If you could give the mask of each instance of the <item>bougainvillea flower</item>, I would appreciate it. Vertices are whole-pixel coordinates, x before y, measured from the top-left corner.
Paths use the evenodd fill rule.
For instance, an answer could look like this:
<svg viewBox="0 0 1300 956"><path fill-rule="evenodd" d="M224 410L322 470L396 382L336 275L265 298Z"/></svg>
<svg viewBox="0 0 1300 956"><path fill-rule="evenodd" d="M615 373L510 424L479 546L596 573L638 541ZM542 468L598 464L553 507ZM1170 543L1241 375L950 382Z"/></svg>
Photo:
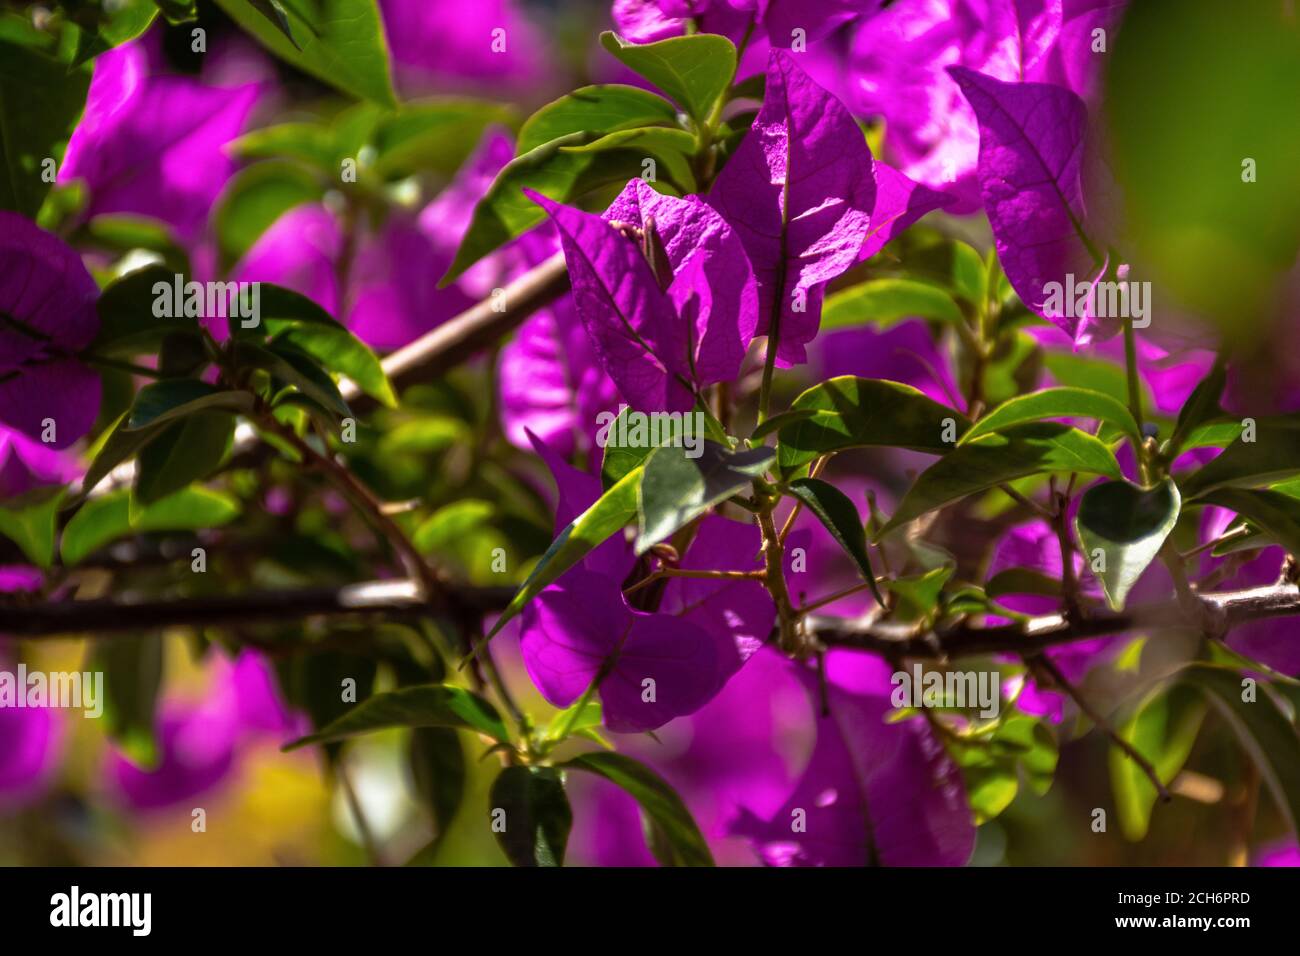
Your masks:
<svg viewBox="0 0 1300 956"><path fill-rule="evenodd" d="M152 75L144 42L136 41L113 49L97 57L84 116L71 138L57 181L84 180L90 192L88 215L119 212L151 216L171 225L183 240L195 240L225 182L235 172L235 163L223 148L241 134L261 91L257 83L226 89L183 76Z"/></svg>
<svg viewBox="0 0 1300 956"><path fill-rule="evenodd" d="M502 349L498 374L502 427L507 439L520 448L529 448L528 433L532 433L566 459L579 452L594 465L598 457L595 441L598 413L618 408L618 389L600 365L591 340L575 312L571 298L567 296L550 307L536 311L520 327L514 339Z"/></svg>
<svg viewBox="0 0 1300 956"><path fill-rule="evenodd" d="M684 799L719 865L751 865L760 861L747 839L731 834L731 825L743 807L764 817L777 811L792 791L812 748L813 709L794 665L770 645L754 654L716 697L697 712L657 730L654 737L630 737L619 740L619 750L644 761L664 777ZM569 782L575 813L568 860L579 865L622 866L655 866L655 861L646 846L638 805L626 792L598 778L575 774Z"/></svg>
<svg viewBox="0 0 1300 956"><path fill-rule="evenodd" d="M871 656L832 650L826 657L828 715L818 715L815 750L802 777L785 804L767 819L746 811L735 822L733 831L754 841L765 863L780 866L862 866L873 862L896 866L961 866L972 854L975 832L960 772L925 720L917 718L887 724L886 717L892 712L889 664ZM800 674L815 700L819 694L816 674L802 669Z"/></svg>
<svg viewBox="0 0 1300 956"><path fill-rule="evenodd" d="M82 472L73 453L59 451L41 442L33 441L19 432L0 426L0 501L20 495L40 485L66 483L77 477Z"/></svg>
<svg viewBox="0 0 1300 956"><path fill-rule="evenodd" d="M698 31L723 34L739 44L751 30L774 47L784 48L812 43L854 18L874 15L882 0L614 0L611 15L621 34L633 42L644 43L684 34L687 18L694 18Z"/></svg>
<svg viewBox="0 0 1300 956"><path fill-rule="evenodd" d="M769 60L764 102L751 130L714 183L708 201L721 212L739 236L750 259L759 288L759 320L755 334L768 334L776 325L777 357L785 365L806 362L805 345L816 336L825 284L856 263L867 234L877 194L871 155L862 133L841 102L811 80L789 53L774 50Z"/></svg>
<svg viewBox="0 0 1300 956"><path fill-rule="evenodd" d="M1110 30L1117 22L1124 3L1113 0L919 0L893 4L855 30L849 58L850 104L858 114L886 118L886 150L901 162L904 173L927 185L951 192L960 201L953 211L972 212L979 206L979 195L975 175L979 138L974 114L945 68L960 65L1001 80L1047 82L1063 86L1087 98L1093 93L1103 56L1094 52L1094 29Z"/></svg>
<svg viewBox="0 0 1300 956"><path fill-rule="evenodd" d="M561 205L533 192L527 194L549 213L558 230L572 281L574 303L603 366L629 404L642 411L685 411L695 404L694 387L735 378L754 330L756 286L739 240L719 214L696 198L678 199L657 194L641 180L632 180L602 217ZM656 273L647 259L647 243L665 258Z"/></svg>
<svg viewBox="0 0 1300 956"><path fill-rule="evenodd" d="M155 729L159 752L158 764L149 770L138 766L114 747L108 755L107 774L114 790L129 808L146 811L174 806L205 793L222 783L236 766L241 746L261 735L271 735L281 742L305 731L305 720L289 711L278 694L269 665L253 651L244 650L232 663L220 658L212 663L209 690L199 702L165 701L160 707Z"/></svg>
<svg viewBox="0 0 1300 956"><path fill-rule="evenodd" d="M1087 232L1082 182L1087 119L1085 103L1070 90L1048 84L1004 82L955 66L950 71L978 116L980 144L977 172L981 197L991 226L1000 263L1017 294L1030 309L1053 322L1077 342L1112 335L1119 327L1112 321L1100 321L1091 294L1075 295L1073 288L1087 288L1106 271L1107 261Z"/></svg>
<svg viewBox="0 0 1300 956"><path fill-rule="evenodd" d="M231 271L232 278L244 282L268 282L288 287L311 299L331 314L337 314L340 302L336 265L343 246L342 234L334 215L321 204L310 203L297 206L285 212L260 236Z"/></svg>
<svg viewBox="0 0 1300 956"><path fill-rule="evenodd" d="M398 88L407 95L484 85L499 92L502 86L524 90L545 77L547 43L538 29L520 13L515 0L478 0L470 5L455 0L380 0L380 9Z"/></svg>
<svg viewBox="0 0 1300 956"><path fill-rule="evenodd" d="M578 699L596 679L606 725L613 731L630 732L654 729L676 717L695 712L713 697L769 634L776 614L770 598L757 582L672 579L657 610L650 612L631 608L622 594L622 584L630 557L624 542L612 538L542 591L524 610L520 630L521 651L529 676L550 702L564 708ZM683 567L742 570L758 568L759 537L755 527L712 516L703 520ZM560 494L556 526L563 527L599 495L599 481L564 464L538 441L538 448L552 468Z"/></svg>
<svg viewBox="0 0 1300 956"><path fill-rule="evenodd" d="M95 306L99 289L77 253L63 241L15 213L0 211L0 307L0 424L53 448L65 448L87 432L97 417L100 399L99 375L75 357L75 353L89 345L99 331L99 321ZM52 436L47 429L48 420L55 424Z"/></svg>

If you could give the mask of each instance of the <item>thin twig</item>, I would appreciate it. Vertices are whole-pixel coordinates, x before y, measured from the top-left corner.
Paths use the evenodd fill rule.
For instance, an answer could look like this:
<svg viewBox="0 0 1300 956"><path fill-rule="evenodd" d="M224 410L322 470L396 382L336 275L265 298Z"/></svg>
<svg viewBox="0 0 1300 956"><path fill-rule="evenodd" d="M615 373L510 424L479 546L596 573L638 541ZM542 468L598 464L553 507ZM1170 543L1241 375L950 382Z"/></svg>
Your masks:
<svg viewBox="0 0 1300 956"><path fill-rule="evenodd" d="M1033 663L1047 671L1058 685L1070 696L1088 718L1111 739L1114 744L1139 766L1151 781L1162 801L1169 802L1171 795L1154 767L1130 742L1124 739L1065 676L1053 661L1044 653L1034 658Z"/></svg>

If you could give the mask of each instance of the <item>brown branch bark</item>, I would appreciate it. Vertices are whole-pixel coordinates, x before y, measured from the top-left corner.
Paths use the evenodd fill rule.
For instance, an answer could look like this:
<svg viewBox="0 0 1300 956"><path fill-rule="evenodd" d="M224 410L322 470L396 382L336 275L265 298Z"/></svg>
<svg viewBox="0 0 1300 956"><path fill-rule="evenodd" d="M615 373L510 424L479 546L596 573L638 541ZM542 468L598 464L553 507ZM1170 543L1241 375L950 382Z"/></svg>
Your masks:
<svg viewBox="0 0 1300 956"><path fill-rule="evenodd" d="M146 600L112 599L26 604L12 597L0 605L0 634L25 637L84 636L87 632L106 633L190 625L208 625L317 616L419 613L429 611L414 580L399 579L359 583L342 587L247 593L220 597ZM1103 611L1071 622L1062 614L1049 614L1006 625L984 627L966 622L938 631L919 632L912 625L868 619L854 620L809 615L805 618L808 634L827 647L853 648L891 657L901 656L952 658L1003 652L1030 654L1050 647L1092 637L1115 635L1148 628L1193 627L1177 599L1134 607L1122 613ZM1247 621L1300 614L1300 586L1285 581L1264 587L1199 595L1208 614L1228 628ZM504 608L515 592L512 587L458 588L462 606L486 613Z"/></svg>
<svg viewBox="0 0 1300 956"><path fill-rule="evenodd" d="M398 388L438 374L462 362L497 341L524 321L528 316L557 299L569 289L569 278L562 253L558 253L503 288L504 311L495 311L493 299L480 302L383 359L382 364L392 383ZM134 478L135 464L131 461L118 466L88 492L96 497L130 485ZM242 423L236 430L232 455L245 455L257 445L257 434L251 426ZM370 401L351 381L343 381L340 391L345 401L356 410L363 410Z"/></svg>

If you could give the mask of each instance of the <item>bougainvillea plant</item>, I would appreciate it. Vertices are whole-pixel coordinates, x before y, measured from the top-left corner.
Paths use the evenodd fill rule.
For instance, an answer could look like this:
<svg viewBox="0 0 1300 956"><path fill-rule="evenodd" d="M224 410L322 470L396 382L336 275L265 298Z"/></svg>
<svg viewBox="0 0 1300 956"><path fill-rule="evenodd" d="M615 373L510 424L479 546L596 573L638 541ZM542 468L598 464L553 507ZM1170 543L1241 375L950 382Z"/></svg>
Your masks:
<svg viewBox="0 0 1300 956"><path fill-rule="evenodd" d="M547 4L453 0L89 0L0 4L0 861L123 859L105 837L73 840L40 808L67 797L176 845L240 811L232 792L268 793L278 771L341 802L315 811L336 840L299 835L293 854L379 863L921 865L1014 862L1292 862L1300 813L1300 565L1300 375L1291 346L1300 299L1300 132L1258 104L1300 89L1300 46L1293 6L1073 0L658 0Z"/></svg>

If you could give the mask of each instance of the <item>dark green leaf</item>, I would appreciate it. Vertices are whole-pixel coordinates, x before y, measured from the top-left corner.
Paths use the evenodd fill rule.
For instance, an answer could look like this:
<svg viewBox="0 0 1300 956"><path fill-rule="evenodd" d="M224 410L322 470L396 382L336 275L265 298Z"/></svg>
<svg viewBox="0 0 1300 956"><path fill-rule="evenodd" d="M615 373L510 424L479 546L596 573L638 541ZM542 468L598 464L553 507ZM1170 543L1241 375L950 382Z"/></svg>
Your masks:
<svg viewBox="0 0 1300 956"><path fill-rule="evenodd" d="M235 424L234 416L221 412L203 412L191 415L163 429L139 454L132 494L132 508L137 510L159 502L193 482L204 479L220 465L231 445Z"/></svg>
<svg viewBox="0 0 1300 956"><path fill-rule="evenodd" d="M647 459L638 494L639 531L635 545L636 554L642 554L717 504L751 486L753 479L762 475L770 465L774 456L772 450L764 447L732 453L715 442L704 441L696 458L687 457L688 449L669 447L655 449Z"/></svg>
<svg viewBox="0 0 1300 956"><path fill-rule="evenodd" d="M1116 425L1137 443L1141 443L1141 436L1136 422L1126 405L1103 393L1076 387L1053 387L1006 401L992 410L977 422L963 435L960 444L965 444L983 435L1002 430L1009 426L1040 420L1064 418L1085 418Z"/></svg>
<svg viewBox="0 0 1300 956"><path fill-rule="evenodd" d="M790 494L803 503L814 514L857 565L878 603L883 606L884 602L877 585L867 549L865 529L858 510L847 496L829 483L815 478L802 478L789 483Z"/></svg>
<svg viewBox="0 0 1300 956"><path fill-rule="evenodd" d="M894 446L941 454L952 450L958 437L971 425L964 415L927 397L915 388L890 381L844 376L833 378L802 393L792 404L792 411L812 410L814 415L781 428L778 437L778 460L782 473L788 475L823 454L857 446Z"/></svg>
<svg viewBox="0 0 1300 956"><path fill-rule="evenodd" d="M140 390L125 423L125 428L131 431L153 430L173 421L204 411L225 411L235 413L249 413L253 407L253 396L248 392L224 390L195 379L167 379L148 384Z"/></svg>
<svg viewBox="0 0 1300 956"><path fill-rule="evenodd" d="M1242 677L1231 670L1211 665L1195 665L1184 670L1179 678L1203 691L1211 703L1232 728L1258 768L1292 834L1300 836L1300 737L1295 726L1279 708L1270 695L1259 690L1254 701L1243 701Z"/></svg>
<svg viewBox="0 0 1300 956"><path fill-rule="evenodd" d="M1202 496L1204 501L1232 510L1266 533L1269 538L1281 545L1291 554L1300 556L1300 499L1274 490L1253 490L1230 488L1222 488Z"/></svg>
<svg viewBox="0 0 1300 956"><path fill-rule="evenodd" d="M1300 419L1290 416L1257 420L1253 435L1243 434L1217 457L1179 483L1183 496L1190 501L1216 489L1230 487L1256 487L1277 481L1300 472Z"/></svg>
<svg viewBox="0 0 1300 956"><path fill-rule="evenodd" d="M503 769L493 784L490 795L492 829L505 854L515 866L557 867L562 865L572 822L572 813L564 787L562 774L556 768L511 766Z"/></svg>
<svg viewBox="0 0 1300 956"><path fill-rule="evenodd" d="M154 717L156 704L164 672L164 650L162 636L154 634L141 636L118 636L96 643L90 669L104 674L104 716L108 734L134 762L148 770L156 767L159 754L156 746Z"/></svg>
<svg viewBox="0 0 1300 956"><path fill-rule="evenodd" d="M651 842L651 847L660 863L666 866L713 866L714 862L707 844L685 804L671 786L650 768L632 758L616 753L595 752L580 755L561 765L566 769L582 770L602 777L616 784L636 799L645 818L665 839Z"/></svg>
<svg viewBox="0 0 1300 956"><path fill-rule="evenodd" d="M705 121L718 98L724 93L734 76L737 60L736 48L727 38L717 35L704 33L641 44L626 43L613 32L601 33L601 43L614 57L663 91L699 122Z"/></svg>
<svg viewBox="0 0 1300 956"><path fill-rule="evenodd" d="M464 749L458 732L452 728L432 727L420 727L412 730L409 746L410 764L416 788L429 808L439 838L446 833L464 798L467 773Z"/></svg>
<svg viewBox="0 0 1300 956"><path fill-rule="evenodd" d="M35 218L51 185L43 174L45 159L61 160L63 148L85 104L90 78L89 69L72 69L35 49L0 39L0 159L5 167L0 172L0 208L14 210L31 219Z"/></svg>
<svg viewBox="0 0 1300 956"><path fill-rule="evenodd" d="M280 0L288 19L288 31L297 42L291 41L281 27L256 9L251 0L217 0L217 4L241 27L283 60L352 96L368 99L389 106L396 105L389 72L388 52L378 6L371 0Z"/></svg>
<svg viewBox="0 0 1300 956"><path fill-rule="evenodd" d="M602 134L634 128L676 123L677 111L673 105L654 93L635 87L618 84L604 84L582 87L543 106L525 122L519 133L517 152L521 155L560 137L576 133Z"/></svg>
<svg viewBox="0 0 1300 956"><path fill-rule="evenodd" d="M285 343L273 344L265 348L248 341L239 341L233 352L238 365L263 369L284 384L291 385L336 416L350 416L351 412L333 380L313 357Z"/></svg>
<svg viewBox="0 0 1300 956"><path fill-rule="evenodd" d="M151 265L125 275L105 288L96 303L100 324L99 332L91 347L92 351L106 355L135 355L156 350L165 336L178 331L198 331L198 323L193 317L155 315L155 304L159 297L155 290L156 285L163 284L170 290L174 289L176 273L161 265Z"/></svg>
<svg viewBox="0 0 1300 956"><path fill-rule="evenodd" d="M1111 450L1096 438L1071 427L1055 423L1041 422L1015 426L958 447L921 474L903 498L891 519L878 534L877 538L930 511L975 493L988 490L1002 483L1038 474L1057 472L1074 472L1103 475L1118 480L1123 477Z"/></svg>
<svg viewBox="0 0 1300 956"><path fill-rule="evenodd" d="M1082 495L1074 524L1087 564L1096 570L1100 558L1101 570L1094 572L1101 584L1111 607L1117 611L1123 608L1128 593L1157 554L1178 520L1181 502L1176 486L1168 480L1150 489L1143 489L1124 480L1096 484Z"/></svg>
<svg viewBox="0 0 1300 956"><path fill-rule="evenodd" d="M509 742L509 734L497 711L490 702L470 691L450 685L427 685L399 689L363 700L318 732L295 741L281 748L286 751L313 744L335 741L362 734L399 727L448 727L476 731L503 742Z"/></svg>
<svg viewBox="0 0 1300 956"><path fill-rule="evenodd" d="M1196 387L1180 411L1170 443L1170 450L1176 455L1186 437L1195 429L1222 414L1219 402L1226 384L1227 373L1225 363L1220 357L1207 375Z"/></svg>
<svg viewBox="0 0 1300 956"><path fill-rule="evenodd" d="M287 344L295 350L312 357L327 371L349 377L361 391L388 407L397 407L397 398L378 358L366 345L345 328L335 325L297 323L286 329L287 323L273 319L266 322L268 330L275 335L275 342Z"/></svg>

